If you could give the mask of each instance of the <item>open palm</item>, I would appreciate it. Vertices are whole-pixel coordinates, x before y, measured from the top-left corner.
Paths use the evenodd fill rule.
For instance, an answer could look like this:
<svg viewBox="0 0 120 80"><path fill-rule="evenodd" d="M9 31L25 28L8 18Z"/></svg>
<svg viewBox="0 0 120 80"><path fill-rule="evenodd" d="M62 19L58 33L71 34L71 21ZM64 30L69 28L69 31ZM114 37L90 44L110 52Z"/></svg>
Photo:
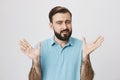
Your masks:
<svg viewBox="0 0 120 80"><path fill-rule="evenodd" d="M83 49L83 57L86 57L88 55L101 45L104 40L105 39L101 36L99 36L96 40L91 43L90 44L86 43L86 40L84 36L83 39L83 47L82 45Z"/></svg>
<svg viewBox="0 0 120 80"><path fill-rule="evenodd" d="M38 48L34 48L24 39L20 41L20 48L22 52L30 58L35 61L39 61L40 51L40 41L38 44Z"/></svg>

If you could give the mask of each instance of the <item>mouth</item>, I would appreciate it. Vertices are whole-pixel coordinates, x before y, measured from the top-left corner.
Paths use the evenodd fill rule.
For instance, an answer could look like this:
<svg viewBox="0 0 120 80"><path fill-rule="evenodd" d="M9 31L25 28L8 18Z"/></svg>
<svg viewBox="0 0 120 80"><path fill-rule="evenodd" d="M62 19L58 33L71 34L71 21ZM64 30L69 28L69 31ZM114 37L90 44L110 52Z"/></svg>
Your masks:
<svg viewBox="0 0 120 80"><path fill-rule="evenodd" d="M68 33L68 31L64 31L61 33L66 34Z"/></svg>
<svg viewBox="0 0 120 80"><path fill-rule="evenodd" d="M67 29L62 31L60 32L62 33L69 33L69 30Z"/></svg>
<svg viewBox="0 0 120 80"><path fill-rule="evenodd" d="M69 35L69 31L64 31L62 32L61 33L62 38L63 37L67 37Z"/></svg>

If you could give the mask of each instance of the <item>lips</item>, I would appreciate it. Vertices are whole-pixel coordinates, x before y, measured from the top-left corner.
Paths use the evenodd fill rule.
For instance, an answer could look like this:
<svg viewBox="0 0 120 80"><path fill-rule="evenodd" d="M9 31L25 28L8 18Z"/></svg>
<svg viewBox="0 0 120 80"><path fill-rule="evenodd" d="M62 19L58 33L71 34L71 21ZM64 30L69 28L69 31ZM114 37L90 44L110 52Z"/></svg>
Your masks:
<svg viewBox="0 0 120 80"><path fill-rule="evenodd" d="M68 31L64 31L61 33L68 33Z"/></svg>
<svg viewBox="0 0 120 80"><path fill-rule="evenodd" d="M68 33L69 31L67 28L66 30L62 30L61 33Z"/></svg>

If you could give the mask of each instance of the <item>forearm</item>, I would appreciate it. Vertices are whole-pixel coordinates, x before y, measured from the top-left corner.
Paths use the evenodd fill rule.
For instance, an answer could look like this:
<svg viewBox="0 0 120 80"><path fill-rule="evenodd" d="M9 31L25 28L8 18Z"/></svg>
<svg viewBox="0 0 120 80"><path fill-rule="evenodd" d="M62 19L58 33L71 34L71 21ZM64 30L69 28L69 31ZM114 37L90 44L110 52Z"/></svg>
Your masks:
<svg viewBox="0 0 120 80"><path fill-rule="evenodd" d="M89 55L85 57L82 62L81 75L81 80L93 80L94 76L94 72L92 68L90 60Z"/></svg>
<svg viewBox="0 0 120 80"><path fill-rule="evenodd" d="M32 66L29 74L29 80L42 80L41 75L41 70L40 65L41 64L32 62Z"/></svg>

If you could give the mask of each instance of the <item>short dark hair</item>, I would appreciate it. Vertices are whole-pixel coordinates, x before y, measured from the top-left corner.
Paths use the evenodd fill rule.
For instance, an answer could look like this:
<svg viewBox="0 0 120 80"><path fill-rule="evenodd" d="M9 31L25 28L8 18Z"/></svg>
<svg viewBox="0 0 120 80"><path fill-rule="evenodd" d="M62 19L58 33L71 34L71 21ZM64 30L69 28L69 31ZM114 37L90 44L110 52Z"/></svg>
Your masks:
<svg viewBox="0 0 120 80"><path fill-rule="evenodd" d="M59 6L57 6L52 9L51 10L49 13L49 21L52 22L52 17L57 13L69 13L72 18L72 14L71 13L67 8Z"/></svg>

